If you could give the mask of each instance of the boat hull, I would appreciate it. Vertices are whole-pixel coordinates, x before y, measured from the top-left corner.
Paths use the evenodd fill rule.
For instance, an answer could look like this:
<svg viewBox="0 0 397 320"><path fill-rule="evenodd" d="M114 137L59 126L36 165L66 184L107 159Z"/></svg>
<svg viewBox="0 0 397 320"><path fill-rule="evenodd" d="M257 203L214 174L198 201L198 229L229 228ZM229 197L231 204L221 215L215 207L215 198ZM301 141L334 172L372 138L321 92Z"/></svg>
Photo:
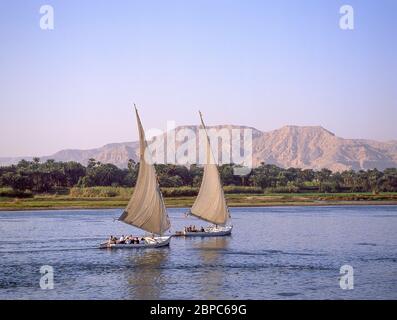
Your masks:
<svg viewBox="0 0 397 320"><path fill-rule="evenodd" d="M183 231L175 234L176 236L195 237L213 237L226 236L231 235L231 233L233 228L232 226L228 226L226 227L220 227L207 230L203 232L200 231L196 232L189 232Z"/></svg>
<svg viewBox="0 0 397 320"><path fill-rule="evenodd" d="M135 249L156 248L168 246L169 246L171 240L171 236L162 237L146 238L144 239L147 240L143 243L135 244L110 244L106 242L100 244L100 249Z"/></svg>

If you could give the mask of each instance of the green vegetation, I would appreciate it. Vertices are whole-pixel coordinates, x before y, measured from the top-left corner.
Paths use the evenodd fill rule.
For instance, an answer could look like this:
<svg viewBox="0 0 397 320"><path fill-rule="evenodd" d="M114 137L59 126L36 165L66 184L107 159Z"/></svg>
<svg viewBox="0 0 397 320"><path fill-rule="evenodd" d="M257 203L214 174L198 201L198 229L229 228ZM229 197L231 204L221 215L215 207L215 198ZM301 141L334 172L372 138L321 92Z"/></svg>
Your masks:
<svg viewBox="0 0 397 320"><path fill-rule="evenodd" d="M123 187L72 187L69 194L71 198L99 198L118 197L126 199L132 196L133 188Z"/></svg>
<svg viewBox="0 0 397 320"><path fill-rule="evenodd" d="M376 195L369 193L304 193L306 194L298 193L294 194L226 194L227 202L229 206L266 206L289 205L340 205L361 204L365 205L372 204L397 204L397 193L380 193ZM0 197L0 210L25 210L44 209L83 208L87 209L104 208L122 208L127 205L129 198L124 196L132 191L127 187L123 196L92 197L92 193L81 190L86 197L81 196L77 197L69 195L36 195L30 198L14 198ZM171 197L165 197L165 202L168 207L187 207L192 205L195 198L194 196L175 196Z"/></svg>
<svg viewBox="0 0 397 320"><path fill-rule="evenodd" d="M128 199L131 197L134 188L124 187L74 187L70 189L69 195L73 198L89 198L118 197ZM161 187L161 190L164 197L184 197L195 196L198 194L199 188L197 187L181 186L183 187ZM264 193L262 189L257 187L231 186L225 186L224 189L225 194L259 194Z"/></svg>
<svg viewBox="0 0 397 320"><path fill-rule="evenodd" d="M262 164L245 177L233 175L234 165L221 165L219 169L228 203L233 206L336 204L363 203L397 203L397 168L392 168L381 171L376 169L356 172L352 170L334 173L326 169L318 171L295 168L282 169L274 165ZM108 208L125 206L132 193L138 175L139 165L130 159L128 168L121 169L111 164L103 164L93 159L85 166L75 162L58 162L51 160L42 163L36 158L32 161L21 160L17 165L0 167L0 209L71 208ZM200 186L203 172L202 166L193 165L188 168L183 166L158 164L156 168L161 188L168 206L188 206L192 204Z"/></svg>
<svg viewBox="0 0 397 320"><path fill-rule="evenodd" d="M226 192L239 193L290 193L319 192L331 193L342 192L397 192L397 168L391 168L380 171L376 169L366 171L362 170L356 172L352 170L334 173L327 169L316 170L293 168L283 169L273 165L262 164L251 171L249 175L242 177L233 174L234 165L228 164L219 167L220 175ZM131 159L128 164L128 168L121 169L111 164L103 164L91 158L87 166L74 162L58 162L51 160L42 163L36 158L32 161L21 160L17 165L0 167L0 188L8 187L21 195L25 192L34 194L47 193L60 194L69 188L78 187L134 187L138 175L139 165ZM170 195L192 195L201 183L203 168L193 164L190 168L184 166L157 164L156 168L161 188L178 188L174 191L168 190ZM116 189L92 189L94 196L100 196L99 192L121 192Z"/></svg>

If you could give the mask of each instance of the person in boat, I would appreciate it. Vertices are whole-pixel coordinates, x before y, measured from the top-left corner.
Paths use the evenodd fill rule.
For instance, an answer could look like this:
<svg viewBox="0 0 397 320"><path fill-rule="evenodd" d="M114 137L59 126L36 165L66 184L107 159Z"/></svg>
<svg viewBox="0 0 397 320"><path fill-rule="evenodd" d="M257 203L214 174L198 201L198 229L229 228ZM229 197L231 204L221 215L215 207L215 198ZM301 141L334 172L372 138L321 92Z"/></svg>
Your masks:
<svg viewBox="0 0 397 320"><path fill-rule="evenodd" d="M123 234L119 239L118 242L120 244L124 244L125 242L125 238Z"/></svg>
<svg viewBox="0 0 397 320"><path fill-rule="evenodd" d="M201 226L200 232L205 232L205 228L204 230L203 226Z"/></svg>
<svg viewBox="0 0 397 320"><path fill-rule="evenodd" d="M115 244L116 243L115 239L116 238L112 236L114 235L110 235L109 239L108 240L108 244Z"/></svg>

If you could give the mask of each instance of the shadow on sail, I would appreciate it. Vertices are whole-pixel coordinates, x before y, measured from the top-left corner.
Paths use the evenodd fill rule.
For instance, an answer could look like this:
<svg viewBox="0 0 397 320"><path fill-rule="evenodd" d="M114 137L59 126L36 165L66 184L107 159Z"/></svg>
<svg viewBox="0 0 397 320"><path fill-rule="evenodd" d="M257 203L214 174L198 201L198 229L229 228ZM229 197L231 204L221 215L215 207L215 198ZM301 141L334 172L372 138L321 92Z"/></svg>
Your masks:
<svg viewBox="0 0 397 320"><path fill-rule="evenodd" d="M161 293L167 283L167 279L164 277L163 268L167 261L168 260L169 252L168 248L164 248L160 250L150 249L136 252L128 258L128 262L131 267L127 272L128 290L128 299L138 300L147 299L161 299Z"/></svg>

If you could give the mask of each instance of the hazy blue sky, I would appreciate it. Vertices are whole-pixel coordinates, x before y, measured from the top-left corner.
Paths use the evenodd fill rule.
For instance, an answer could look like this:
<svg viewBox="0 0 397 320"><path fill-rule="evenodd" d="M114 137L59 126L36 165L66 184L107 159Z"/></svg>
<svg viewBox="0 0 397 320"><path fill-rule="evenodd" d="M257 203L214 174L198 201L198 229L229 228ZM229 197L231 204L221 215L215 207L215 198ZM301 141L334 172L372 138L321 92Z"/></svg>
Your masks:
<svg viewBox="0 0 397 320"><path fill-rule="evenodd" d="M138 104L145 128L165 128L166 120L175 120L177 124L199 124L197 109L202 109L208 124L245 124L267 131L289 124L302 125L320 125L345 138L397 139L397 1L332 1L328 0L298 1L235 1L231 0L163 1L52 1L0 0L0 156L35 155L50 154L64 148L92 148L111 142L131 141L137 138L135 119L131 107L133 101ZM42 31L39 26L39 7L44 4L53 5L55 12L55 31ZM339 29L339 7L344 4L351 4L355 11L355 30L347 31Z"/></svg>

